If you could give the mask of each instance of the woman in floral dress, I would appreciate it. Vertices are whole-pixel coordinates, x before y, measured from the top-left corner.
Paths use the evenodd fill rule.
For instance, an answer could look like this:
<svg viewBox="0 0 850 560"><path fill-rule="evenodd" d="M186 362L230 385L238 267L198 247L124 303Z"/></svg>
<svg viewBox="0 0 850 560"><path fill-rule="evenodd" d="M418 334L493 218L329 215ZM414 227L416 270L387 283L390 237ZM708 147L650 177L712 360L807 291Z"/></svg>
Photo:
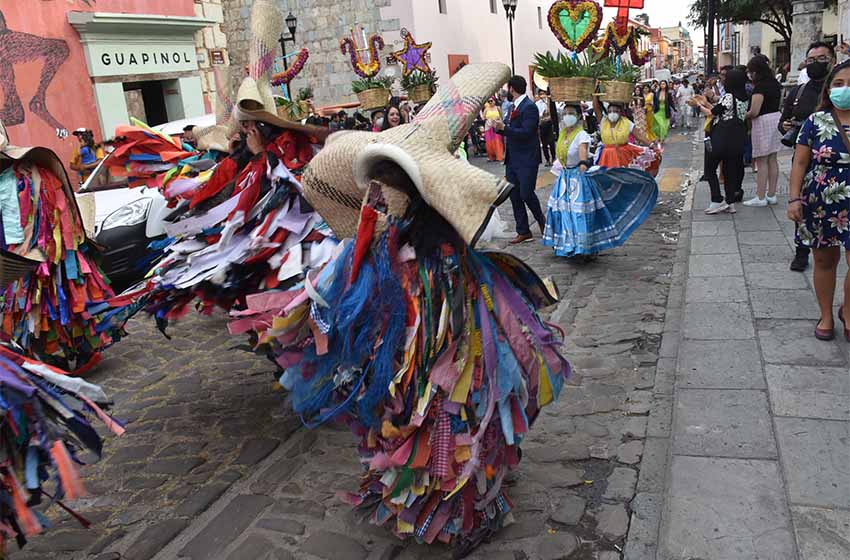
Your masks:
<svg viewBox="0 0 850 560"><path fill-rule="evenodd" d="M850 132L850 60L835 67L828 78L823 92L819 110L805 121L798 137L791 177L788 217L800 224L798 231L799 242L813 249L814 259L814 283L821 314L814 336L821 340L833 340L835 326L832 307L837 278L837 268L843 254L850 265L850 141L847 136ZM850 342L850 332L847 321L850 316L850 273L843 282L844 300L838 315L843 325L843 336Z"/></svg>

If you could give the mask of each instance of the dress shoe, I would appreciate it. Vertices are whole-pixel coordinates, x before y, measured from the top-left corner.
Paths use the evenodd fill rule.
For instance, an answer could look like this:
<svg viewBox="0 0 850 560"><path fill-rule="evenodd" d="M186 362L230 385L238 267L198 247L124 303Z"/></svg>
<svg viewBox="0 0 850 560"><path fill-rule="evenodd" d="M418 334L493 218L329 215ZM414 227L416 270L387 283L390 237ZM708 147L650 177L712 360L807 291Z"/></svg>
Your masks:
<svg viewBox="0 0 850 560"><path fill-rule="evenodd" d="M529 241L533 240L533 235L529 233L527 234L519 234L513 239L509 243L512 245L520 244Z"/></svg>

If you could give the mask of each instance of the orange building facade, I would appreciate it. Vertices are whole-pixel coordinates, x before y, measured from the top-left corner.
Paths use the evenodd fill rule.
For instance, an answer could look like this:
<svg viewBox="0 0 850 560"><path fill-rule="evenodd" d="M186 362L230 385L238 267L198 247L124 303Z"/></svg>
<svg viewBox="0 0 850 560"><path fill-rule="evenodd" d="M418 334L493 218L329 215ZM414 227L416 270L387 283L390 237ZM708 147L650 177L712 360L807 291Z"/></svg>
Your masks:
<svg viewBox="0 0 850 560"><path fill-rule="evenodd" d="M17 145L39 145L51 147L67 162L77 142L68 132L81 127L93 130L97 140L111 137L117 124L127 123L130 116L143 116L152 124L199 116L209 111L208 79L202 79L199 64L208 60L203 51L203 30L218 23L214 19L206 18L194 0L3 0L0 4L0 118L8 129L11 142Z"/></svg>

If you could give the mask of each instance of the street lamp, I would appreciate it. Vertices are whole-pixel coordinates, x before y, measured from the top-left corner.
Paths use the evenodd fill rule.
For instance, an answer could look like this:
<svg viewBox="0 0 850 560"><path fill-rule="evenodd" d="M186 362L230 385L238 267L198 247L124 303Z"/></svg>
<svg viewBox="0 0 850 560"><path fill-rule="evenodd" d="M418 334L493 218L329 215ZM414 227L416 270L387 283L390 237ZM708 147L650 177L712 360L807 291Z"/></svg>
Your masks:
<svg viewBox="0 0 850 560"><path fill-rule="evenodd" d="M279 40L281 46L284 66L284 70L288 69L287 57L286 52L285 43L288 41L295 43L295 35L297 23L297 18L290 12L285 19L285 22L290 35L288 38L281 34ZM287 89L287 95L290 101L292 101L291 91L289 81L286 85Z"/></svg>
<svg viewBox="0 0 850 560"><path fill-rule="evenodd" d="M512 74L515 74L515 63L513 33L513 21L515 16L518 0L503 0L503 4L509 24L511 54L511 66Z"/></svg>

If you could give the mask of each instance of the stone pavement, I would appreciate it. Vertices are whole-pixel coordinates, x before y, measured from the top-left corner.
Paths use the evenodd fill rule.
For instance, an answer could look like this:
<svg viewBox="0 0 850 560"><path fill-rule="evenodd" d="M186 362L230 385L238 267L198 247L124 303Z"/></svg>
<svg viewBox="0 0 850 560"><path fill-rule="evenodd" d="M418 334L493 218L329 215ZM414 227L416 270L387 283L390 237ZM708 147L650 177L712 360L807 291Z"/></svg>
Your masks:
<svg viewBox="0 0 850 560"><path fill-rule="evenodd" d="M359 523L335 492L355 488L360 471L352 435L335 425L307 432L289 412L282 394L270 392L272 367L264 360L231 347L241 342L227 336L223 317L190 316L172 329L173 341L165 340L144 316L130 324L131 336L108 351L105 363L90 378L115 396L117 415L130 421L124 438L107 438L103 460L83 469L91 497L72 505L95 523L89 532L81 529L65 515L54 514L58 525L12 559L174 560L292 558L312 560L449 558L451 553L442 547L424 547L395 539L388 530ZM677 245L683 195L671 185L647 223L624 246L584 265L556 257L535 242L508 248L504 239L493 243L522 257L543 276L551 276L561 288L562 301L548 316L567 331L566 353L576 370L557 404L546 408L525 443L522 465L509 493L514 503L516 522L479 549L472 557L510 560L528 558L620 559L628 535L649 535L656 519L667 449L656 444L670 433L671 369L657 369ZM660 179L670 185L686 179L681 171L690 168L693 145L680 140L671 142ZM501 207L502 218L511 223L510 205ZM497 174L500 166L483 164ZM539 189L545 202L549 188Z"/></svg>
<svg viewBox="0 0 850 560"><path fill-rule="evenodd" d="M768 208L739 207L736 215L707 216L702 212L709 202L707 183L700 184L687 198L667 314L667 326L662 343L658 370L675 374L672 390L673 422L670 436L647 439L647 448L669 449L666 482L646 496L646 501L661 505L660 533L656 543L650 538L629 538L626 559L685 560L689 559L840 560L850 558L850 345L846 341L820 342L812 334L818 315L810 274L790 272L794 227L785 217L790 151L781 156L780 205ZM755 190L755 175L748 171L745 187L748 199ZM843 300L839 289L834 303Z"/></svg>

